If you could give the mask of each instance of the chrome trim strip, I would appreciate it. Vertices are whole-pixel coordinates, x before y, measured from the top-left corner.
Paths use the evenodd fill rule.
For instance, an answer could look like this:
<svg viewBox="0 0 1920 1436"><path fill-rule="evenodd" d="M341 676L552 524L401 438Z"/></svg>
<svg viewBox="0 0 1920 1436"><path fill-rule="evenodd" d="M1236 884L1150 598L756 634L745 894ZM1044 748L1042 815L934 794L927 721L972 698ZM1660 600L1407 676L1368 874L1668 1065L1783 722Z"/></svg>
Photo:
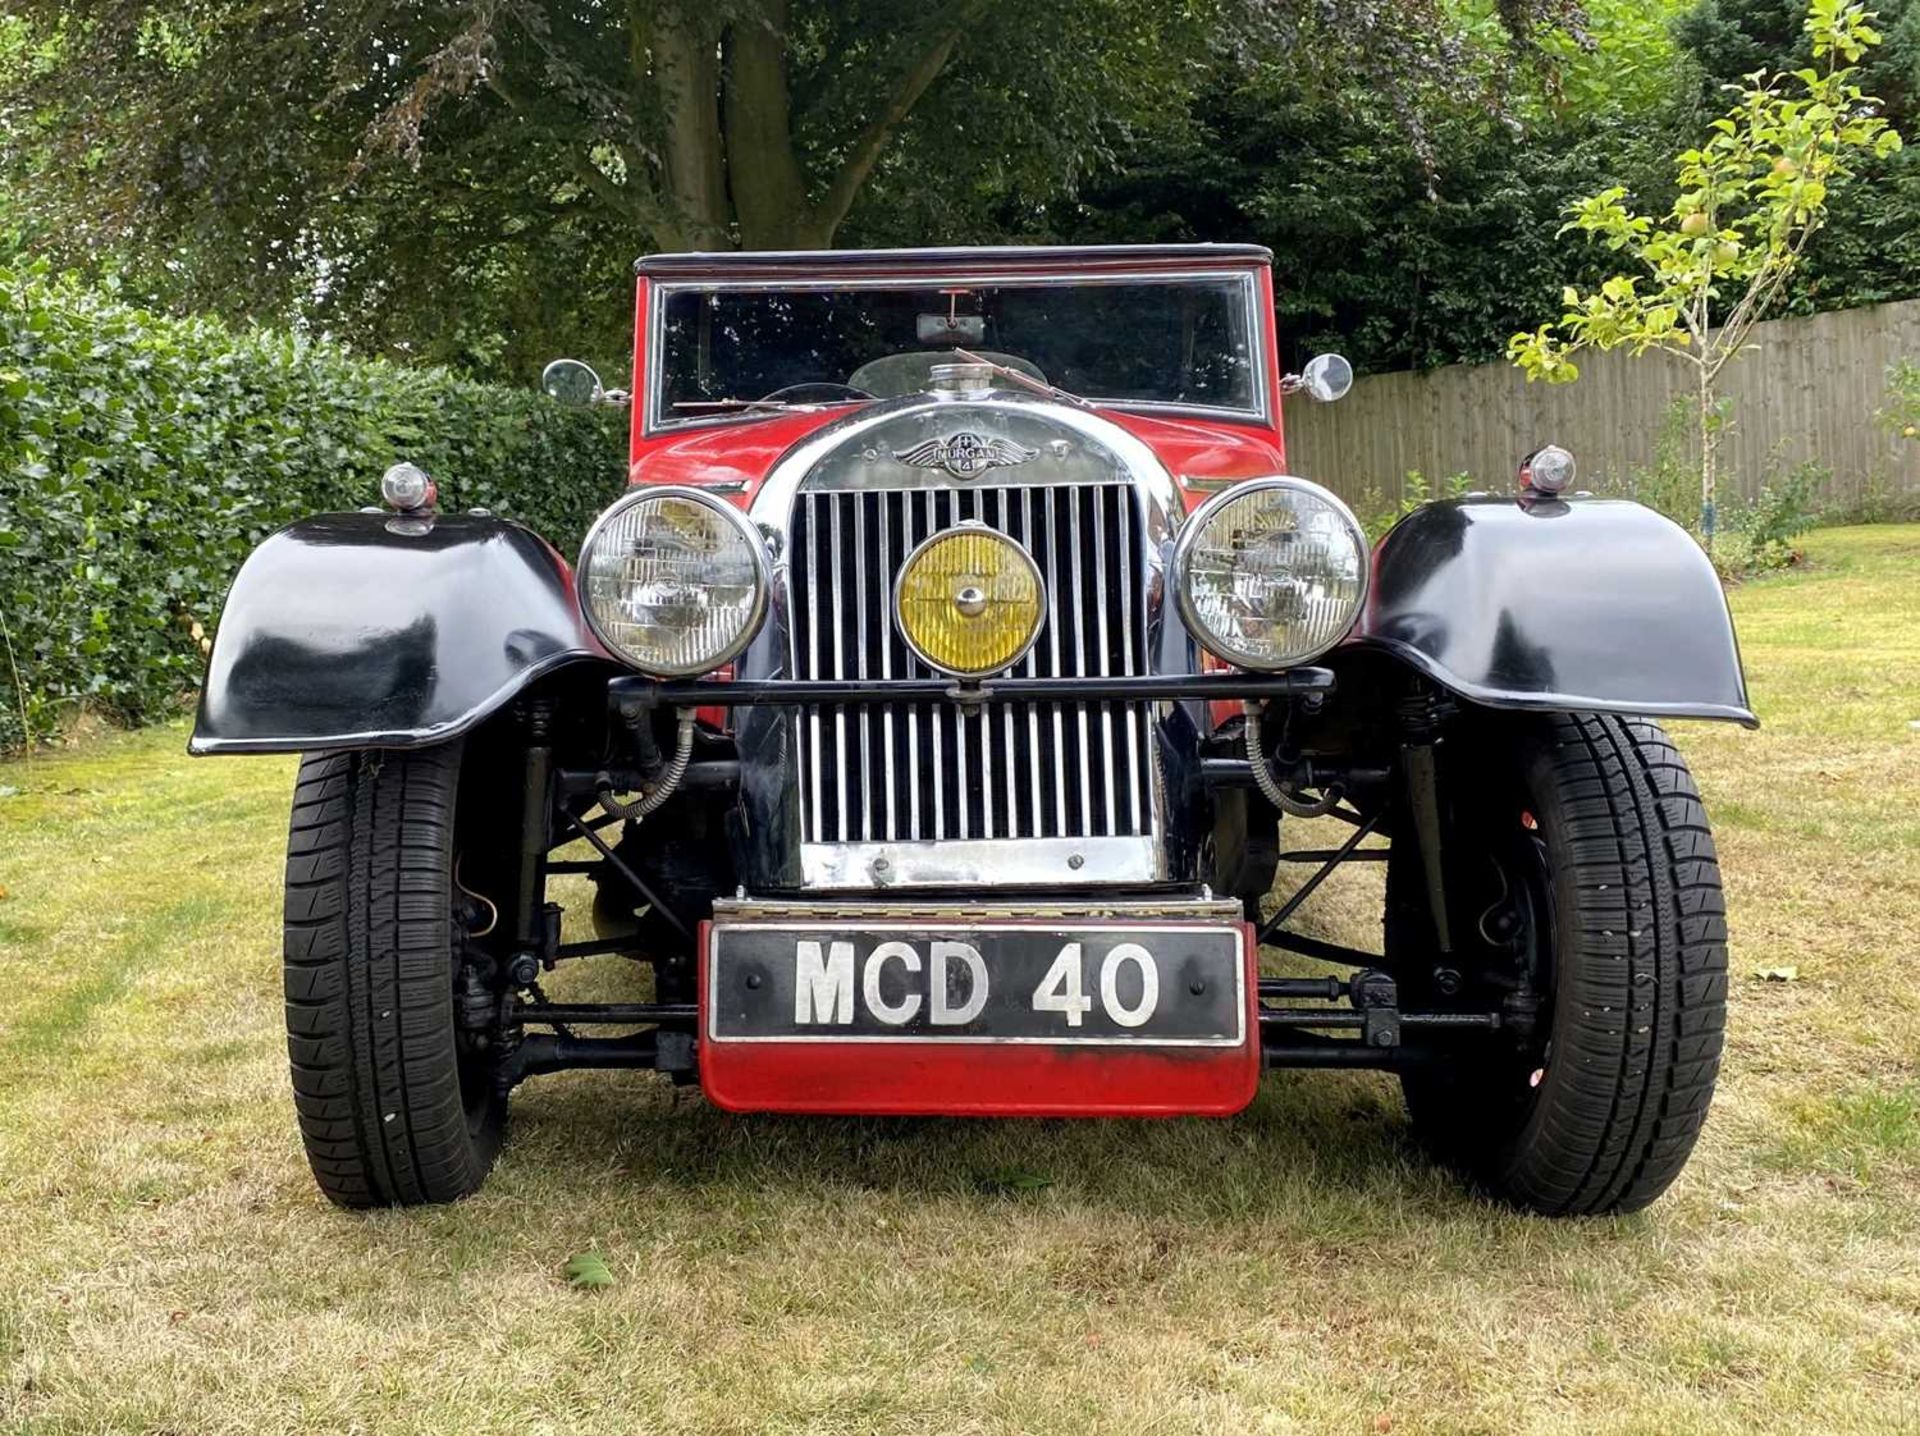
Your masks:
<svg viewBox="0 0 1920 1436"><path fill-rule="evenodd" d="M844 709L837 710L834 716L837 796L835 822L837 836L843 841L848 838L846 818L847 802L846 713ZM846 628L842 613L837 612L831 616L833 670L831 676L838 681L847 678L844 656L844 639ZM829 536L832 554L841 552L840 495L829 495L826 500L829 507ZM844 609L843 595L836 580L835 589L836 609Z"/></svg>
<svg viewBox="0 0 1920 1436"><path fill-rule="evenodd" d="M936 886L1012 888L1088 884L1149 883L1165 880L1166 868L1158 836L1119 836L909 841L901 843L802 843L800 851L802 881L808 890L871 890L902 886Z"/></svg>
<svg viewBox="0 0 1920 1436"><path fill-rule="evenodd" d="M1063 672L1060 660L1060 610L1057 575L1058 536L1057 531L1057 502L1052 492L1041 496L1047 522L1048 584L1050 619L1049 629L1051 670L1056 677ZM1065 741L1063 704L1050 705L1054 739L1055 833L1067 835Z"/></svg>
<svg viewBox="0 0 1920 1436"><path fill-rule="evenodd" d="M1089 893L1043 899L1016 895L1003 898L899 898L859 894L850 900L762 895L715 898L713 905L714 921L855 920L872 922L982 920L1170 918L1198 922L1244 922L1244 909L1237 900L1217 898L1202 886L1189 891L1174 891L1162 897L1110 897Z"/></svg>
<svg viewBox="0 0 1920 1436"><path fill-rule="evenodd" d="M1007 821L1006 828L1008 837L1015 836L1019 829L1017 794L1017 776L1014 763L1010 761L1005 765L1005 797ZM1000 529L1011 537L1010 490L1004 487L994 491L996 516ZM1016 743L1014 721L1010 705L1005 705L1001 713L1005 751L1010 755L1014 752ZM1038 766L1030 761L1028 767Z"/></svg>
<svg viewBox="0 0 1920 1436"><path fill-rule="evenodd" d="M1040 737L1041 728L1038 704L1029 702L1026 706L1030 748L1037 760L1030 765L1033 830L1037 833L1044 831L1044 806L1041 764L1036 757L1041 752ZM1022 506L1022 517L1029 539L1037 532L1039 505L1043 499L1037 491L1028 490ZM1025 676L1037 676L1037 658L1031 648L1027 656Z"/></svg>
<svg viewBox="0 0 1920 1436"><path fill-rule="evenodd" d="M1104 677L1110 675L1109 622L1106 575L1106 505L1109 494L1094 494L1094 542L1097 603L1098 673ZM1114 740L1113 703L1104 700L1099 706L1106 762L1103 766L1103 784L1107 830L1109 834L1119 832L1115 803L1114 770L1118 753ZM1117 496L1123 504L1129 496L1123 493Z"/></svg>
<svg viewBox="0 0 1920 1436"><path fill-rule="evenodd" d="M1068 490L1066 494L1071 559L1069 564L1073 593L1074 628L1072 645L1075 676L1088 676L1086 652L1089 618L1084 605L1083 562L1084 543L1080 515L1080 490ZM1075 704L1079 741L1079 771L1082 814L1082 826L1091 831L1092 785L1088 706L1084 701Z"/></svg>
<svg viewBox="0 0 1920 1436"><path fill-rule="evenodd" d="M909 762L913 777L910 789L910 802L911 818L906 836L914 840L921 836L921 808L919 774L921 765L921 753L917 706L909 708L908 716L910 749ZM903 520L907 529L902 538L903 545L911 547L918 531L914 515L915 504L912 494L906 494L902 500Z"/></svg>

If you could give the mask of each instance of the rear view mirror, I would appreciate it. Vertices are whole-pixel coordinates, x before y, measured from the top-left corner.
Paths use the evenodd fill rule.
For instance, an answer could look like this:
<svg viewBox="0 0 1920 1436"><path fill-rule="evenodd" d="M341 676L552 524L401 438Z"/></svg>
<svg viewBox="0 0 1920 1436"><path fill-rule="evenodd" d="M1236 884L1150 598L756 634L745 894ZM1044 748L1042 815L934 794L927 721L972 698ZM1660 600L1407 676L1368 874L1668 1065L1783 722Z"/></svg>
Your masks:
<svg viewBox="0 0 1920 1436"><path fill-rule="evenodd" d="M1319 402L1333 402L1345 396L1351 389L1354 377L1350 363L1340 354L1322 354L1310 360L1294 386Z"/></svg>
<svg viewBox="0 0 1920 1436"><path fill-rule="evenodd" d="M562 358L550 362L541 373L541 388L548 396L566 404L583 407L602 401L606 395L597 372L589 365L577 360Z"/></svg>
<svg viewBox="0 0 1920 1436"><path fill-rule="evenodd" d="M955 343L978 343L985 338L985 317L980 315L946 315L935 313L921 313L916 317L916 334L918 342L924 345L943 345Z"/></svg>

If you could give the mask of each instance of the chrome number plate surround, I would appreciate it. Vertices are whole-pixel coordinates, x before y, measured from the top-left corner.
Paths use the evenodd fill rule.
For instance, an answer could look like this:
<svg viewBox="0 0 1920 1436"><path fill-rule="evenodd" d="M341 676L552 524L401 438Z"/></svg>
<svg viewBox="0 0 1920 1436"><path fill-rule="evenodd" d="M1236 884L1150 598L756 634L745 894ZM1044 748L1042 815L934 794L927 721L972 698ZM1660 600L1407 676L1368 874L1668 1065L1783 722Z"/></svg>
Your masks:
<svg viewBox="0 0 1920 1436"><path fill-rule="evenodd" d="M747 917L752 905L720 905L708 931L703 998L705 1040L717 1043L1033 1044L1059 1046L1238 1048L1248 1035L1247 932L1236 904L1177 904L1206 911L1205 918L1148 914L1142 905L1112 905L1098 917L1052 908L1024 912L1012 906L980 905L942 914L871 906L836 912L829 906L796 903Z"/></svg>

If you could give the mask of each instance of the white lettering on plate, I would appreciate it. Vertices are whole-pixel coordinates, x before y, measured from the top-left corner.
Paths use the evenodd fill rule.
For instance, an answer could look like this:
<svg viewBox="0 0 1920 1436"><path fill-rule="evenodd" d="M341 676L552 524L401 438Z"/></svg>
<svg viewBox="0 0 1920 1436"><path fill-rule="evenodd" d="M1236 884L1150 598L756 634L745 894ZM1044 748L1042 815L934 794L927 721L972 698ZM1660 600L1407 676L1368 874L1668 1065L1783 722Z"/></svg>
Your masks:
<svg viewBox="0 0 1920 1436"><path fill-rule="evenodd" d="M934 1025L963 1025L975 1019L983 1009L989 994L989 980L986 966L979 952L969 944L951 941L936 941L932 944L930 978L931 999L930 1020ZM968 996L959 1006L950 1006L949 961L963 964L969 974Z"/></svg>
<svg viewBox="0 0 1920 1436"><path fill-rule="evenodd" d="M1140 1026L1150 1019L1157 1007L1159 988L1157 966L1151 954L1142 946L1132 943L1119 943L1111 949L1102 962L1099 980L1101 1003L1108 1017L1118 1025L1130 1028ZM1123 1006L1118 996L1118 975L1121 964L1132 962L1141 971L1142 991L1139 1002L1131 1008Z"/></svg>
<svg viewBox="0 0 1920 1436"><path fill-rule="evenodd" d="M1064 945L1033 994L1030 1005L1033 1011L1062 1013L1070 1029L1081 1027L1084 1015L1091 1009L1091 999L1085 996L1082 967L1082 944L1076 940Z"/></svg>
<svg viewBox="0 0 1920 1436"><path fill-rule="evenodd" d="M863 976L863 993L867 1007L876 1019L888 1025L900 1026L911 1020L920 1008L922 1000L920 993L910 993L897 1004L887 1003L880 988L883 971L888 960L898 960L908 973L919 973L922 965L921 958L910 944L900 941L889 941L878 945L868 957Z"/></svg>
<svg viewBox="0 0 1920 1436"><path fill-rule="evenodd" d="M819 941L801 940L796 949L795 998L794 1020L797 1025L821 1023L851 1024L854 1012L854 953L851 941L832 941L825 956Z"/></svg>

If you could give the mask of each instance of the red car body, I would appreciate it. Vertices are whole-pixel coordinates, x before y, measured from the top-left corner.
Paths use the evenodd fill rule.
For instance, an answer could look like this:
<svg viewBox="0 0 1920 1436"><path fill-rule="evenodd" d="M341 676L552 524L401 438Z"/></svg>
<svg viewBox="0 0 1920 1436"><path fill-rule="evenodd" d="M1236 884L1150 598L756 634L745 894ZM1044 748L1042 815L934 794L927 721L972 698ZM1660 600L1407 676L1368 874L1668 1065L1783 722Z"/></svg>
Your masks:
<svg viewBox="0 0 1920 1436"><path fill-rule="evenodd" d="M1075 1116L1231 1114L1252 1100L1260 1077L1256 940L1243 923L1246 1025L1243 1043L1230 1049L1089 1049L1007 1043L969 1045L812 1043L735 1045L709 1039L701 1046L700 1081L706 1097L729 1110L828 1113ZM1115 262L1129 274L1177 269L1182 275L1255 273L1263 326L1259 341L1269 418L1240 420L1161 414L1115 404L1093 404L1094 411L1144 442L1175 478L1188 512L1235 481L1286 472L1280 368L1269 264L1232 249L1210 264L1192 259ZM650 427L646 390L655 314L653 282L643 273L637 283L629 483L711 488L747 510L773 467L795 446L849 411L849 405L824 406L817 411L737 418L694 429ZM1092 269L1083 255L1037 251L1032 261L996 274L996 278L1084 278ZM824 265L809 274L806 256L795 255L785 279L831 283L834 271ZM702 925L700 944L700 992L708 993L709 925ZM705 722L725 727L729 711L717 705L702 711ZM862 278L885 276L885 265L865 265ZM1213 716L1223 721L1237 706L1222 701ZM715 272L726 273L728 258L715 256Z"/></svg>
<svg viewBox="0 0 1920 1436"><path fill-rule="evenodd" d="M1242 258L1223 258L1216 266L1221 274L1256 272L1265 326L1261 344L1271 420L1234 421L1195 417L1169 417L1119 405L1095 404L1094 410L1148 444L1180 483L1189 511L1224 485L1240 479L1287 472L1282 418L1282 378L1273 313L1271 270ZM772 466L788 449L845 412L843 408L739 420L693 431L649 429L646 403L633 404L629 470L632 484L682 484L719 489L747 508ZM633 363L633 394L646 392L653 284L644 274L637 285ZM1085 261L1038 259L1016 271L1022 277L1070 277L1089 273ZM1179 266L1181 273L1208 272L1188 260ZM1127 271L1151 273L1153 265L1134 264Z"/></svg>

